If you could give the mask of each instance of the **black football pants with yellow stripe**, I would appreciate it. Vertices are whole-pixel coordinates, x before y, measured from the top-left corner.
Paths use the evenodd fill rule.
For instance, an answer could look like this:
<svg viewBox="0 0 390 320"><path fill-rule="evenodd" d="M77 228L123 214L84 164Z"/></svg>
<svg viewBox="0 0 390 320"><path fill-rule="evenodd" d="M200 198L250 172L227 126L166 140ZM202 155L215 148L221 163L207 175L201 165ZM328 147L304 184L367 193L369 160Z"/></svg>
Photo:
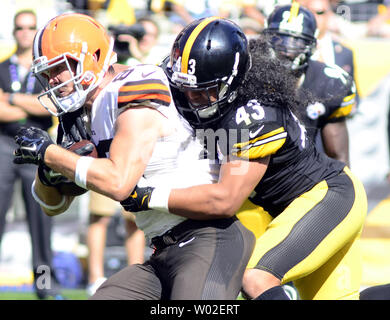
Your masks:
<svg viewBox="0 0 390 320"><path fill-rule="evenodd" d="M255 268L268 271L281 280L282 284L293 282L298 291L300 298L304 300L313 300L359 299L359 292L362 274L362 263L359 243L359 239L367 212L367 197L362 183L351 173L349 169L345 168L343 173L331 179L322 181L296 199L280 214L276 218L272 217L260 207L254 205L248 201L245 202L237 215L241 222L256 235L257 242L247 268Z"/></svg>

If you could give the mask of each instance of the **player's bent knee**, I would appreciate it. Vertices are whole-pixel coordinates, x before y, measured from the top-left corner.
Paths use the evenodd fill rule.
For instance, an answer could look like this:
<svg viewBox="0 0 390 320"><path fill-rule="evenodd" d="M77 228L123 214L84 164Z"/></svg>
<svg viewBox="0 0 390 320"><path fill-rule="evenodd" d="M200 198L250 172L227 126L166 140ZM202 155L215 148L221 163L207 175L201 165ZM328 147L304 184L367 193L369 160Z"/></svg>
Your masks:
<svg viewBox="0 0 390 320"><path fill-rule="evenodd" d="M281 284L280 280L270 273L263 270L255 269L247 269L244 274L242 286L244 291L245 295L251 298L255 298L267 290L273 287L278 286Z"/></svg>

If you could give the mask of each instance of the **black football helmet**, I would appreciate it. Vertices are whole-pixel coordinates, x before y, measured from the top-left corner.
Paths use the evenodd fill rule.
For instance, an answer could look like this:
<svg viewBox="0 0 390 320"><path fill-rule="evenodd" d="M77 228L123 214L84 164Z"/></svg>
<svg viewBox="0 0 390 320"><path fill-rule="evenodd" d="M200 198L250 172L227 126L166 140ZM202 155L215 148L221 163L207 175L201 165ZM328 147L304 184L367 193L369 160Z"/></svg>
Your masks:
<svg viewBox="0 0 390 320"><path fill-rule="evenodd" d="M262 33L268 35L272 46L279 55L287 61L288 66L293 70L303 70L307 65L308 61L316 48L318 31L315 16L308 9L295 2L293 4L276 7L274 11L269 15L267 22L267 26Z"/></svg>
<svg viewBox="0 0 390 320"><path fill-rule="evenodd" d="M199 128L209 126L225 115L230 110L229 106L237 96L237 90L250 66L250 59L247 39L243 32L236 24L229 20L217 17L211 17L198 20L185 27L178 35L173 45L170 56L166 58L162 65L170 83L174 100L179 113L183 115L194 128Z"/></svg>

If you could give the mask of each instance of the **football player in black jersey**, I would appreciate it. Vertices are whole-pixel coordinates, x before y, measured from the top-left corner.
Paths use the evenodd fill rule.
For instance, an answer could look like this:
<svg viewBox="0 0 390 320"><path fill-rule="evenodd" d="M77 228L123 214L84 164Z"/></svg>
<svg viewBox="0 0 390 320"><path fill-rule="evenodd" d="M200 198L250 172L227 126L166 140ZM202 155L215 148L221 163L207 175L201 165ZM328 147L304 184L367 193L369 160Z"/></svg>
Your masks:
<svg viewBox="0 0 390 320"><path fill-rule="evenodd" d="M289 299L281 285L293 281L302 299L356 299L360 288L361 264L359 258L358 241L367 211L367 200L364 187L343 162L330 158L324 153L318 151L300 121L298 112L301 102L296 91L296 79L277 56L267 40L262 36L249 44L240 28L228 20L215 19L199 20L187 26L177 37L172 48L169 63L162 65L169 79L176 106L185 119L209 142L215 136L222 165L218 183L182 189L170 189L168 180L164 189L149 187L136 189L131 196L122 203L126 210L135 211L147 210L152 197L155 207L183 216L202 220L237 215L246 227L257 235L257 243L243 280L243 289L247 296L254 299ZM230 41L232 33L241 35L240 41ZM214 143L208 145L208 156L212 156Z"/></svg>
<svg viewBox="0 0 390 320"><path fill-rule="evenodd" d="M292 5L287 5L276 8L269 17L267 27L263 31L269 37L273 47L279 56L294 73L297 78L300 95L310 94L314 101L306 106L302 105L299 111L307 130L308 135L314 139L319 147L325 151L328 156L340 160L349 165L349 151L348 134L346 119L355 110L356 87L352 77L341 68L336 65L331 66L310 59L316 48L316 39L318 31L315 16L311 11L296 3Z"/></svg>

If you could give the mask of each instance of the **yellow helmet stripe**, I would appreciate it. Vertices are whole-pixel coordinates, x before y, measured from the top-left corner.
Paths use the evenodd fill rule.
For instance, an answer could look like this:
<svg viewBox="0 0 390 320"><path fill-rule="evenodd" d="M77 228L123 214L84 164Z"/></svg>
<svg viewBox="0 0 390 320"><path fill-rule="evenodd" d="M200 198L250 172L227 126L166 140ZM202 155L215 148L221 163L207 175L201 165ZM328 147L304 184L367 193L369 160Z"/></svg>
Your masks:
<svg viewBox="0 0 390 320"><path fill-rule="evenodd" d="M196 39L199 34L208 24L217 19L219 19L219 17L211 17L204 19L192 32L187 41L183 51L182 57L181 68L181 72L183 73L187 73L188 71L188 62L191 50L194 43Z"/></svg>
<svg viewBox="0 0 390 320"><path fill-rule="evenodd" d="M299 11L300 6L299 3L294 1L291 6L289 19L288 22L290 22L294 20L296 18L297 18Z"/></svg>

